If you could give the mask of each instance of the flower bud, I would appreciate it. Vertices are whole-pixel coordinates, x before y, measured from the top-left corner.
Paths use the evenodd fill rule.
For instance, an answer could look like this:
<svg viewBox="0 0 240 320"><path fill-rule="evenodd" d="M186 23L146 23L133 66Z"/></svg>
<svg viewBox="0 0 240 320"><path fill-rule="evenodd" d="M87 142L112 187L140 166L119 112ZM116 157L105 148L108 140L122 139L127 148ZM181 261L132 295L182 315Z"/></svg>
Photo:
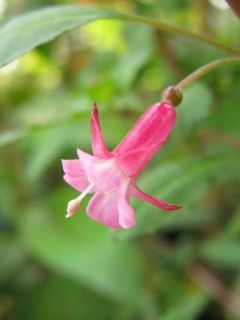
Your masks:
<svg viewBox="0 0 240 320"><path fill-rule="evenodd" d="M179 105L182 101L183 97L181 90L176 86L169 86L163 91L162 96L163 101L170 101L175 107Z"/></svg>

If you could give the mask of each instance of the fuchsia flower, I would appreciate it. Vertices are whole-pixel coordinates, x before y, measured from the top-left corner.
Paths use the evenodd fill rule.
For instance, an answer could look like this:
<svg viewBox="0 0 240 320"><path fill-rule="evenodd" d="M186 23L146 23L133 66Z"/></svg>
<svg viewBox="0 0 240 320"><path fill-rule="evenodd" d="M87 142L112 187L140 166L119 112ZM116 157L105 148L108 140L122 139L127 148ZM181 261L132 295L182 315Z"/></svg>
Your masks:
<svg viewBox="0 0 240 320"><path fill-rule="evenodd" d="M78 149L77 151L79 159L73 160L62 160L65 181L77 190L81 192L80 196L68 202L67 213L66 217L72 216L75 212L79 210L81 200L88 194L92 193L93 195L87 206L86 213L93 219L112 228L131 228L135 223L134 211L130 204L129 200L130 196L136 197L148 202L164 210L174 210L181 207L175 204L171 204L145 193L139 189L135 181L136 177L153 155L167 138L173 127L176 117L176 113L173 105L169 102L161 102L153 105L146 110L134 126L116 148L112 152L108 151L103 139L99 122L97 106L94 104L91 116L91 123L92 145L93 156Z"/></svg>

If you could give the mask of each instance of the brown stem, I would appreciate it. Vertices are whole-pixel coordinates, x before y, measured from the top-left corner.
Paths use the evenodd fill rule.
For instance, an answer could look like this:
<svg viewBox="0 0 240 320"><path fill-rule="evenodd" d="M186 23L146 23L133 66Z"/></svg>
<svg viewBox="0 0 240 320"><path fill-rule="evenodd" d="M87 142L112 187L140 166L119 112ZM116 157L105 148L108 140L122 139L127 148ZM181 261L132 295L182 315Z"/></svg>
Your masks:
<svg viewBox="0 0 240 320"><path fill-rule="evenodd" d="M240 148L240 139L237 139L229 135L219 132L215 130L208 130L202 129L198 131L198 135L203 138L205 138L208 140L210 140L218 142L222 144L230 146L236 148Z"/></svg>
<svg viewBox="0 0 240 320"><path fill-rule="evenodd" d="M217 302L225 308L234 315L238 317L240 316L240 296L234 292L225 287L217 277L204 266L200 264L197 264L192 272L193 279L197 282L200 287L205 291Z"/></svg>
<svg viewBox="0 0 240 320"><path fill-rule="evenodd" d="M236 14L240 17L240 0L225 0L227 1L229 5Z"/></svg>
<svg viewBox="0 0 240 320"><path fill-rule="evenodd" d="M215 60L209 63L204 65L193 72L182 80L177 84L177 87L181 90L190 84L197 79L201 77L207 73L217 68L228 64L235 63L240 63L240 58L238 57L236 58L226 58Z"/></svg>

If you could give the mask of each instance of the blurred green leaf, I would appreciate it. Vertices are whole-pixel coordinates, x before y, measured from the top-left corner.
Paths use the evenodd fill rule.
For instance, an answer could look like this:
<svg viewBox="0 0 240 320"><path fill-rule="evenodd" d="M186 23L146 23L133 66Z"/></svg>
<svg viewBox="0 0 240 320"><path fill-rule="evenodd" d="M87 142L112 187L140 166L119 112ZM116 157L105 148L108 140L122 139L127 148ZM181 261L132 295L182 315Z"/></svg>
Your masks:
<svg viewBox="0 0 240 320"><path fill-rule="evenodd" d="M202 243L200 251L200 254L203 259L213 264L227 268L233 268L239 270L240 264L240 241L224 239L220 239L216 238L218 239L210 240L206 241Z"/></svg>
<svg viewBox="0 0 240 320"><path fill-rule="evenodd" d="M203 242L200 248L200 254L202 258L211 263L220 266L227 268L234 268L239 269L240 265L240 237L239 239L240 233L240 207L236 211L230 218L230 220L224 229L219 232L217 236L213 239L207 240Z"/></svg>
<svg viewBox="0 0 240 320"><path fill-rule="evenodd" d="M133 83L141 69L146 65L153 51L153 47L152 34L151 30L145 26L130 26L125 32L125 37L127 44L128 51L119 60L113 74L115 81L117 85L121 89L128 89ZM142 47L143 42L146 46Z"/></svg>
<svg viewBox="0 0 240 320"><path fill-rule="evenodd" d="M8 235L1 234L0 237L0 254L1 258L0 269L0 283L1 283L8 280L8 278L18 270L25 260L26 256L26 253L20 241L12 236Z"/></svg>
<svg viewBox="0 0 240 320"><path fill-rule="evenodd" d="M162 20L153 20L128 14L120 13L105 9L76 5L70 5L68 6L57 6L39 10L20 16L14 18L1 26L0 31L1 46L0 55L0 66L2 66L37 46L53 39L62 33L98 19L108 18L115 19L120 19L132 21L149 24L162 29L206 42L234 54L239 52L230 48L206 36L171 25Z"/></svg>
<svg viewBox="0 0 240 320"><path fill-rule="evenodd" d="M163 314L159 319L160 320L195 320L205 306L208 301L208 297L203 293L199 291L192 292L186 292L181 302L170 308L170 310Z"/></svg>
<svg viewBox="0 0 240 320"><path fill-rule="evenodd" d="M73 197L73 192L67 186L66 189L58 190L51 196L48 207L41 206L30 209L19 221L26 245L38 259L53 269L95 290L112 299L123 300L130 303L138 304L142 294L141 279L141 271L140 262L137 250L133 244L124 242L114 241L108 236L108 229L92 221L85 215L84 210L74 218L69 220L65 220L64 213L67 201Z"/></svg>
<svg viewBox="0 0 240 320"><path fill-rule="evenodd" d="M239 205L237 209L230 218L230 220L228 224L226 226L221 235L224 239L235 239L240 237L240 207Z"/></svg>
<svg viewBox="0 0 240 320"><path fill-rule="evenodd" d="M73 320L86 319L110 319L114 313L114 308L117 308L114 304L103 297L83 288L77 283L65 278L56 276L49 277L39 285L32 289L22 293L17 302L18 317L27 320L40 320L44 319L48 320L62 320L69 319ZM41 313L40 310L40 305L41 307Z"/></svg>
<svg viewBox="0 0 240 320"><path fill-rule="evenodd" d="M176 123L175 130L179 130L181 134L188 132L200 124L203 120L207 118L210 113L210 107L212 102L212 98L211 93L207 86L199 82L191 86L184 92L184 96L183 101L179 108L177 110L177 119Z"/></svg>
<svg viewBox="0 0 240 320"><path fill-rule="evenodd" d="M3 131L0 135L0 148L4 146L17 141L24 137L26 134L27 133L26 130L22 129L14 129L16 130L11 130L4 132Z"/></svg>
<svg viewBox="0 0 240 320"><path fill-rule="evenodd" d="M1 44L0 57L0 65L2 66L8 63L22 54L27 52L40 44L44 43L51 40L60 34L95 20L103 18L118 18L122 15L109 10L85 6L73 5L68 6L58 6L37 10L14 18L1 26L0 33Z"/></svg>
<svg viewBox="0 0 240 320"><path fill-rule="evenodd" d="M236 136L236 137L240 137L240 130L239 121L240 115L239 100L240 98L239 85L237 81L237 85L233 86L231 91L227 92L225 96L222 101L219 101L219 103L216 107L216 110L206 122L204 125L210 129L215 129L221 132Z"/></svg>

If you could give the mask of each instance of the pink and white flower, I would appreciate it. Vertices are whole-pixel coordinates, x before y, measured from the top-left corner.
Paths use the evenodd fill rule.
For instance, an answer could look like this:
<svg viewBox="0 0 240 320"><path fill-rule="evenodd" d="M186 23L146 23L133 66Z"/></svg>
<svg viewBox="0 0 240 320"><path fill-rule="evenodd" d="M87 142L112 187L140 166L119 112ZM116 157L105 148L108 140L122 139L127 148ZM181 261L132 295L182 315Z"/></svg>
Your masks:
<svg viewBox="0 0 240 320"><path fill-rule="evenodd" d="M81 193L76 199L69 201L67 208L67 213L66 217L70 217L79 210L81 200L88 194L93 194L88 204L86 211L91 218L111 228L131 228L135 223L134 209L130 206L130 196L138 198L148 202L158 207L163 210L174 210L181 207L178 205L168 203L153 196L145 193L139 189L135 181L136 177L160 146L164 143L172 129L176 118L176 112L172 104L166 101L154 104L146 110L133 127L115 149L110 152L105 145L102 135L98 116L98 112L96 104L94 104L91 116L92 149L93 156L79 149L77 151L79 159L71 160L62 160L65 181Z"/></svg>

